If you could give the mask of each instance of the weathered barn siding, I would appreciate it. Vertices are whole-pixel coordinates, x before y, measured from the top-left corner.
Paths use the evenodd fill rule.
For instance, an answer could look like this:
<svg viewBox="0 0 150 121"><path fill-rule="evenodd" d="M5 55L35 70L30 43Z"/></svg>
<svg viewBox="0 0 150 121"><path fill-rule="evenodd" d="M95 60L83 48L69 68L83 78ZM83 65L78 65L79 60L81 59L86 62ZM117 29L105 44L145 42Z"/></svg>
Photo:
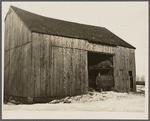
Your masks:
<svg viewBox="0 0 150 121"><path fill-rule="evenodd" d="M85 94L88 90L89 83L88 78L88 52L96 52L105 54L109 54L113 55L114 75L114 86L116 91L122 92L131 91L129 75L129 71L132 71L133 81L133 90L136 91L136 86L135 81L136 77L135 66L135 53L134 49L118 46L111 46L91 43L87 40L56 36L39 33L31 32L28 28L15 13L11 7L5 19L5 27L4 60L4 91L5 95L9 95L23 97L38 97L42 98L51 97L56 97L67 96Z"/></svg>
<svg viewBox="0 0 150 121"><path fill-rule="evenodd" d="M71 48L83 50L87 51L98 52L105 53L114 54L115 52L116 47L104 45L96 44L91 43L86 40L80 39L71 38L56 36L51 35L47 35L48 38L51 38L52 45L55 46L62 47Z"/></svg>
<svg viewBox="0 0 150 121"><path fill-rule="evenodd" d="M116 47L115 54L113 59L114 67L114 78L115 84L114 86L117 91L122 92L131 91L130 87L129 72L130 71L132 71L133 77L133 87L134 85L133 89L135 92L136 88L135 82L136 77L135 72L135 64L134 60L135 56L134 49L127 48L119 46L118 47L117 49ZM124 73L121 73L122 72Z"/></svg>
<svg viewBox="0 0 150 121"><path fill-rule="evenodd" d="M31 64L31 33L28 29L20 19L11 8L10 9L5 20L5 30L4 55L4 64L5 68L4 75L4 92L6 95L10 95L23 97L27 97L30 92L30 80L31 68L30 70Z"/></svg>
<svg viewBox="0 0 150 121"><path fill-rule="evenodd" d="M10 71L9 72L10 68L10 58L9 54L10 56L10 51L5 51L4 54L4 60L5 58L4 67L4 94L8 95L10 93L8 91L9 85Z"/></svg>
<svg viewBox="0 0 150 121"><path fill-rule="evenodd" d="M76 46L76 48L73 48L73 46L70 42L70 40L66 39L59 41L58 37L51 36L43 34L33 33L32 34L32 74L31 81L34 86L33 87L33 91L31 91L35 93L30 96L33 97L52 97L65 96L81 94L85 93L88 91L88 87L87 56L87 51L81 49L81 44L79 50Z"/></svg>
<svg viewBox="0 0 150 121"><path fill-rule="evenodd" d="M5 41L4 46L5 44L4 49L5 51L15 48L27 43L31 42L31 32L27 27L20 19L12 9L10 7L10 9L5 20Z"/></svg>

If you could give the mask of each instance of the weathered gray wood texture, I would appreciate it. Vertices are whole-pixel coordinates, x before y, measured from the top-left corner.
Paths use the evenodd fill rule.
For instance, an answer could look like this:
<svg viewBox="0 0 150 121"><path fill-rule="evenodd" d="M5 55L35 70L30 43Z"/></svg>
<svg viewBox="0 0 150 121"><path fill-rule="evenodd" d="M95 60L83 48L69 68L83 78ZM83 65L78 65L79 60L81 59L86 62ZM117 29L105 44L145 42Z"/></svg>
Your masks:
<svg viewBox="0 0 150 121"><path fill-rule="evenodd" d="M87 51L76 48L71 48L71 43L67 43L66 46L56 46L56 44L59 45L64 41L56 41L58 40L57 36L56 38L52 36L46 35L44 34L32 33L32 73L31 82L35 85L33 90L34 94L31 96L36 97L50 97L67 96L72 95L83 94L87 92L88 90L88 71L87 64Z"/></svg>
<svg viewBox="0 0 150 121"><path fill-rule="evenodd" d="M117 91L122 92L126 92L131 91L130 85L129 72L130 71L132 71L133 81L133 91L136 91L136 74L135 69L136 71L135 62L135 53L134 49L133 49L122 47L119 46L119 47L115 49L115 54L113 58L114 68L114 84L115 84L114 86ZM120 72L122 71L123 73Z"/></svg>
<svg viewBox="0 0 150 121"><path fill-rule="evenodd" d="M12 9L10 9L7 15L7 17L5 21L5 31L4 50L4 67L5 65L4 74L4 93L7 95L11 95L24 97L28 97L28 95L30 95L32 87L30 83L31 79L31 33L20 19L15 13Z"/></svg>
<svg viewBox="0 0 150 121"><path fill-rule="evenodd" d="M48 97L53 97L74 95L87 93L88 89L88 66L87 68L88 59L87 55L88 51L104 53L109 54L114 54L113 60L114 66L114 86L117 91L122 92L130 91L129 71L132 71L133 77L134 87L134 91L136 90L135 81L135 56L134 49L131 49L123 47L115 47L90 43L85 40L54 36L50 35L43 34L37 33L31 33L27 26L23 23L17 15L10 9L5 22L5 30L4 65L4 93L7 95L11 95L25 97L39 97L43 98ZM120 74L120 70L123 70L123 75Z"/></svg>

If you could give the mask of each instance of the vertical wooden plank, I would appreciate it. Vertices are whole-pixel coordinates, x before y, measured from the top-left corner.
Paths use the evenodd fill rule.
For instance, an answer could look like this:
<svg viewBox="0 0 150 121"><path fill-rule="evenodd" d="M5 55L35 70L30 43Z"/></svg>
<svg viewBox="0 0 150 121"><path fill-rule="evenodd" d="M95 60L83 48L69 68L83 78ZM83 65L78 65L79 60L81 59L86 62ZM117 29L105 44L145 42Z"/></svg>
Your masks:
<svg viewBox="0 0 150 121"><path fill-rule="evenodd" d="M36 55L36 45L35 47L36 43L35 45L36 38L36 34L34 33L32 33L31 38L32 38L31 45L31 83L30 81L31 87L29 86L30 87L30 91L31 91L29 94L29 96L33 98L34 96L35 98L35 86L36 76L35 69Z"/></svg>
<svg viewBox="0 0 150 121"><path fill-rule="evenodd" d="M71 52L72 54L71 49L67 49L66 47L64 54L64 82L65 80L64 86L66 94L67 95L71 95L71 85L70 84L72 83L70 83L72 75L71 68Z"/></svg>
<svg viewBox="0 0 150 121"><path fill-rule="evenodd" d="M6 20L5 23L5 28L4 41L4 49L5 51L9 49L9 36L8 38L9 34L8 30L9 28L9 22L8 24L9 20L9 15L8 15Z"/></svg>
<svg viewBox="0 0 150 121"><path fill-rule="evenodd" d="M22 23L19 19L18 27L17 30L18 28L18 46L22 45L22 35L21 37L22 33L21 35L22 29ZM18 17L16 18L20 19Z"/></svg>
<svg viewBox="0 0 150 121"><path fill-rule="evenodd" d="M122 59L121 63L122 61L123 70L123 74L122 87L122 92L125 92L126 90L126 80L125 82L126 73L125 60L125 50L126 52L125 47L122 47Z"/></svg>
<svg viewBox="0 0 150 121"><path fill-rule="evenodd" d="M22 54L22 47L20 47L22 46L18 47L18 68L17 79L18 77L17 82L18 80L16 87L17 85L17 96L22 96L22 56L25 56L23 55ZM30 53L30 55L31 55L31 54Z"/></svg>
<svg viewBox="0 0 150 121"><path fill-rule="evenodd" d="M13 49L10 51L10 79L9 90L9 94L12 95L16 96L16 88L17 76L18 64L17 59L18 61L17 56L17 48Z"/></svg>
<svg viewBox="0 0 150 121"><path fill-rule="evenodd" d="M62 47L66 47L66 41L64 37L62 37Z"/></svg>
<svg viewBox="0 0 150 121"><path fill-rule="evenodd" d="M57 36L53 36L53 45L56 46L57 46Z"/></svg>
<svg viewBox="0 0 150 121"><path fill-rule="evenodd" d="M71 89L72 95L75 95L76 93L76 76L75 78L76 74L75 75L76 71L76 51L77 53L76 49L72 49L72 89L71 87L72 91Z"/></svg>
<svg viewBox="0 0 150 121"><path fill-rule="evenodd" d="M84 42L82 44L83 48L81 49L86 50L86 40L81 40Z"/></svg>
<svg viewBox="0 0 150 121"><path fill-rule="evenodd" d="M14 13L12 11L11 15L12 13L12 40L13 38L12 42L13 40L12 44L12 48L14 48L16 44L16 36L14 36L15 34L15 24Z"/></svg>
<svg viewBox="0 0 150 121"><path fill-rule="evenodd" d="M117 51L119 51L117 47L115 50L115 55L113 57L114 71L114 87L116 91L119 91L119 82L118 84L119 78L119 52Z"/></svg>
<svg viewBox="0 0 150 121"><path fill-rule="evenodd" d="M118 62L119 66L119 92L122 92L122 85L123 87L122 82L122 73L121 75L120 70L123 70L124 71L122 67L122 49L123 48L119 47L119 64Z"/></svg>
<svg viewBox="0 0 150 121"><path fill-rule="evenodd" d="M78 71L79 67L79 64L78 66L79 62L79 58L78 53L79 55L79 50L77 49L75 49L76 51L74 58L75 70L74 74L75 72L75 86L74 91L75 95L80 94L77 92L79 92L78 88L79 90L79 86L78 81L79 83L78 75L79 71L78 73L79 69Z"/></svg>
<svg viewBox="0 0 150 121"><path fill-rule="evenodd" d="M90 50L88 51L94 51L92 50L93 44L91 43L89 43L88 49Z"/></svg>
<svg viewBox="0 0 150 121"><path fill-rule="evenodd" d="M63 48L59 48L59 59L58 57L59 61L59 96L63 96L63 70L64 72L63 67L63 62L64 64L63 59Z"/></svg>
<svg viewBox="0 0 150 121"><path fill-rule="evenodd" d="M10 69L9 71L10 63L10 59L9 55L10 51L5 51L4 54L4 94L9 95L9 86L8 88L9 83Z"/></svg>
<svg viewBox="0 0 150 121"><path fill-rule="evenodd" d="M66 55L67 57L66 52L66 48L63 48L63 60L64 64L62 65L64 65L64 69L63 80L63 89L64 91L63 92L64 96L67 96L67 65L66 67L67 63L67 60Z"/></svg>
<svg viewBox="0 0 150 121"><path fill-rule="evenodd" d="M19 31L18 30L19 26L18 26L20 21L15 13L14 12L14 17L15 23L14 21L15 25L15 31L14 35L16 35L16 43L15 47L19 46L19 40L20 42L19 37Z"/></svg>
<svg viewBox="0 0 150 121"><path fill-rule="evenodd" d="M51 84L50 82L51 86L50 85L51 89L50 87L51 92L50 95L53 96L54 96L54 51L52 46L49 47L51 47L50 51L51 49L50 63L51 61L50 65L51 69L50 67L50 72L51 76L50 78Z"/></svg>
<svg viewBox="0 0 150 121"><path fill-rule="evenodd" d="M45 61L46 65L46 74L45 87L45 96L50 96L50 81L51 83L50 78L50 54L51 56L50 49L50 41L48 37L50 36L47 35L43 35L43 38L45 50L45 59L46 63Z"/></svg>
<svg viewBox="0 0 150 121"><path fill-rule="evenodd" d="M82 68L81 73L81 90L82 94L85 94L86 90L85 91L86 85L86 62L85 58L86 60L85 56L86 58L85 54L86 56L86 51L82 51L81 58L81 63L82 65L81 70Z"/></svg>
<svg viewBox="0 0 150 121"><path fill-rule="evenodd" d="M22 44L24 44L28 42L28 31L25 25L23 23L22 26Z"/></svg>
<svg viewBox="0 0 150 121"><path fill-rule="evenodd" d="M56 96L61 96L59 95L60 91L60 51L59 47L55 47L56 49L55 53L56 57L56 61L55 59L56 65L56 73L55 71L56 75L56 81L55 79L56 83Z"/></svg>
<svg viewBox="0 0 150 121"><path fill-rule="evenodd" d="M19 23L20 21L15 13L14 12L15 20L15 31L16 39L16 43L15 48L17 45L18 47L20 42L19 37L19 30L17 30L21 27L19 27Z"/></svg>
<svg viewBox="0 0 150 121"><path fill-rule="evenodd" d="M86 47L85 47L88 52L89 49L89 43L90 42L86 41L85 44Z"/></svg>
<svg viewBox="0 0 150 121"><path fill-rule="evenodd" d="M66 40L66 47L71 48L72 43L71 38L65 38Z"/></svg>
<svg viewBox="0 0 150 121"><path fill-rule="evenodd" d="M25 36L24 38L25 34L24 24L22 23L21 29L22 31L21 35L22 33L22 44L25 44Z"/></svg>
<svg viewBox="0 0 150 121"><path fill-rule="evenodd" d="M72 56L73 50L71 49L69 49L70 51L70 64L69 68L70 76L70 81L69 79L70 83L70 95L72 95L72 90L71 90L73 86L73 81L72 83L73 79L73 69L72 60ZM71 48L71 46L69 47ZM71 43L70 42L70 44L71 44Z"/></svg>
<svg viewBox="0 0 150 121"><path fill-rule="evenodd" d="M12 28L11 23L11 14L9 14L7 18L8 20L7 19L8 26L7 33L8 33L7 37L9 45L7 46L9 46L8 49L12 48L11 47L11 38L12 40L11 35ZM9 28L10 28L10 29L9 30Z"/></svg>
<svg viewBox="0 0 150 121"><path fill-rule="evenodd" d="M136 91L136 67L135 54L135 50L132 49L133 55L132 54L133 64L133 91Z"/></svg>
<svg viewBox="0 0 150 121"><path fill-rule="evenodd" d="M26 27L27 31L27 38L28 36L27 41L27 42L31 42L31 33Z"/></svg>
<svg viewBox="0 0 150 121"><path fill-rule="evenodd" d="M7 33L7 26L8 26L7 20L8 18L5 21L4 23L4 51L8 50L8 39L7 39L8 33ZM7 36L6 35L7 35Z"/></svg>
<svg viewBox="0 0 150 121"><path fill-rule="evenodd" d="M31 43L29 43L22 46L22 75L23 73L22 77L23 89L23 95L24 97L28 97L31 92L30 91L31 86L30 88L31 73Z"/></svg>
<svg viewBox="0 0 150 121"><path fill-rule="evenodd" d="M68 94L67 95L71 96L71 91L72 83L71 85L72 73L72 65L71 61L72 51L71 49L67 49L67 56L66 54L67 58L66 56L67 60L67 83L68 81L67 86L67 90Z"/></svg>
<svg viewBox="0 0 150 121"><path fill-rule="evenodd" d="M130 55L130 49L128 49L128 72L129 74L129 71L133 71L130 69L132 68L131 65L131 55L130 57L131 53ZM128 84L128 90L131 91L130 84L130 78L128 73L128 79L129 77Z"/></svg>
<svg viewBox="0 0 150 121"><path fill-rule="evenodd" d="M62 77L61 82L61 96L65 96L64 85L64 48L61 48L61 59L62 57L61 62L61 68L60 66L61 70L60 69L61 72L61 79Z"/></svg>
<svg viewBox="0 0 150 121"><path fill-rule="evenodd" d="M56 40L55 38L56 44L57 46L61 46L61 37L57 36L56 35Z"/></svg>
<svg viewBox="0 0 150 121"><path fill-rule="evenodd" d="M51 45L55 45L55 40L54 36L50 35L49 34L51 41Z"/></svg>
<svg viewBox="0 0 150 121"><path fill-rule="evenodd" d="M79 44L80 43L79 45L80 49L84 50L83 49L84 41L80 39L79 42L80 40Z"/></svg>
<svg viewBox="0 0 150 121"><path fill-rule="evenodd" d="M11 22L12 18L12 14L9 14L8 18L9 17L8 21L9 25L8 28L11 28L11 29L8 29L8 33L10 34L8 34L9 44L9 49L11 49L12 39L12 21Z"/></svg>
<svg viewBox="0 0 150 121"><path fill-rule="evenodd" d="M13 95L13 92L11 88L13 83L13 79L14 81L13 76L14 71L13 73L14 68L13 70L14 63L13 65L14 55L14 49L10 50L10 75L9 79L8 88L9 95Z"/></svg>
<svg viewBox="0 0 150 121"><path fill-rule="evenodd" d="M19 31L18 30L19 26L19 22L20 22L17 16L16 17L16 13L15 16L16 22L15 20L16 27L16 31L15 36L16 34L16 42L17 40L16 44L17 42L16 46L19 46L20 41L19 38Z"/></svg>
<svg viewBox="0 0 150 121"><path fill-rule="evenodd" d="M81 69L81 53L82 55L81 51L83 50L78 50L78 58L77 71L78 69L77 78L77 93L78 95L81 94L81 72L82 74Z"/></svg>
<svg viewBox="0 0 150 121"><path fill-rule="evenodd" d="M57 74L56 76L57 72L57 57L56 59L57 53L56 55L57 52L56 47L51 48L53 49L53 96L56 96L57 94Z"/></svg>
<svg viewBox="0 0 150 121"><path fill-rule="evenodd" d="M78 49L78 40L76 39L72 39L72 48L76 49L77 47Z"/></svg>
<svg viewBox="0 0 150 121"><path fill-rule="evenodd" d="M83 54L84 56L84 51L82 50L80 54L81 54L80 57L81 61L80 59L81 69L81 81L80 79L81 83L81 88L80 86L81 90L81 94L84 94L84 68L85 70L84 65L84 61Z"/></svg>
<svg viewBox="0 0 150 121"><path fill-rule="evenodd" d="M25 97L29 94L27 92L28 88L28 84L27 86L28 80L25 78L27 78L26 75L27 77L26 68L26 56L27 50L25 45L23 45L22 48L22 74L21 72L22 76L22 96Z"/></svg>
<svg viewBox="0 0 150 121"><path fill-rule="evenodd" d="M120 72L120 70L121 70L125 71L123 70L122 61L122 47L119 47L119 59L120 57L119 62L119 92L122 92L123 83L122 85L123 80L123 76Z"/></svg>
<svg viewBox="0 0 150 121"><path fill-rule="evenodd" d="M47 49L46 46L47 44L44 38L43 39L43 34L39 34L38 38L39 37L38 39L40 39L40 67L41 73L40 71L41 76L40 74L40 81L41 79L40 84L41 82L40 86L41 84L40 89L40 97L45 97L46 95L45 96L46 90L45 90L46 76L46 53Z"/></svg>
<svg viewBox="0 0 150 121"><path fill-rule="evenodd" d="M10 39L11 37L10 44L10 48L13 48L14 46L14 41L15 43L14 36L12 36L14 31L13 20L13 16L11 12L10 17L10 28L11 26L10 33Z"/></svg>
<svg viewBox="0 0 150 121"><path fill-rule="evenodd" d="M126 57L125 55L126 59L126 71L127 69L126 76L126 91L129 92L129 73L128 75L129 69L128 67L129 63L129 50L130 49L126 48Z"/></svg>
<svg viewBox="0 0 150 121"><path fill-rule="evenodd" d="M33 51L32 55L33 59L32 57L33 60L32 61L34 65L34 97L40 97L40 41L42 41L38 38L38 34L34 33L32 33L32 53Z"/></svg>
<svg viewBox="0 0 150 121"><path fill-rule="evenodd" d="M17 86L21 85L19 83L20 80L19 79L20 74L19 69L19 55L20 51L19 53L20 47L18 47L14 49L16 49L16 62L15 63L16 67L14 68L17 68L15 76L16 76L15 85L15 96L18 96L18 89L19 87Z"/></svg>
<svg viewBox="0 0 150 121"><path fill-rule="evenodd" d="M52 62L53 60L52 53L52 49L51 42L52 44L51 40L51 36L47 35L46 36L47 45L49 45L46 47L50 49L47 49L47 85L46 83L47 89L46 87L47 91L47 96L51 96L52 90L52 83L53 79L52 81L53 70L53 66Z"/></svg>
<svg viewBox="0 0 150 121"><path fill-rule="evenodd" d="M17 30L17 25L18 19L16 19L16 16L14 12L12 12L13 16L13 21L12 19L13 23L13 34L14 40L13 39L14 43L14 44L13 48L18 46L18 42L17 37L18 36L17 33L18 35Z"/></svg>
<svg viewBox="0 0 150 121"><path fill-rule="evenodd" d="M126 48L126 52L125 59L126 63L125 61L126 66L125 64L126 68L126 92L129 92L129 83L130 85L129 80L129 73L128 75L129 71L129 67L128 69L129 61L129 50L130 49Z"/></svg>
<svg viewBox="0 0 150 121"><path fill-rule="evenodd" d="M88 62L87 51L85 51L84 56L85 63L84 61L85 65L85 93L89 92L88 91L89 82L88 79Z"/></svg>

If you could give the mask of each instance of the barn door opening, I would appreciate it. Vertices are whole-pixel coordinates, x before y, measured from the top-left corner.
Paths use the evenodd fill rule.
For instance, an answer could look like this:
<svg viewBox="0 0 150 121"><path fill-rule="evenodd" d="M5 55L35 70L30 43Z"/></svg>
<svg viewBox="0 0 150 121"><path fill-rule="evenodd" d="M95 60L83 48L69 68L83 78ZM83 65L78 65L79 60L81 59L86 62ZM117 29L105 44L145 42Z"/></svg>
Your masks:
<svg viewBox="0 0 150 121"><path fill-rule="evenodd" d="M89 89L91 89L91 88L96 90L99 91L99 88L105 90L109 90L113 87L114 87L113 70L113 56L112 54L96 53L92 52L88 52L88 66L89 82ZM96 79L98 75L99 72L100 74L100 80L98 86L96 83Z"/></svg>

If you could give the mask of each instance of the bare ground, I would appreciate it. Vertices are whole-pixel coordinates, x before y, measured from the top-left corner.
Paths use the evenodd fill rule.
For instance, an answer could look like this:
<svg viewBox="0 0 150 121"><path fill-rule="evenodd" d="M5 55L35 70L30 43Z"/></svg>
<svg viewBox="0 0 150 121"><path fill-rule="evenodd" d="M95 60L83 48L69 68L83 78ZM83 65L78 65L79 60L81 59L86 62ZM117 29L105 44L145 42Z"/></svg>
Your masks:
<svg viewBox="0 0 150 121"><path fill-rule="evenodd" d="M145 86L139 85L137 85L137 92L124 93L112 92L114 91L97 92L93 90L89 91L89 93L84 95L75 96L71 97L67 97L63 99L59 100L54 100L48 103L42 104L38 104L26 105L24 104L16 105L12 102L10 102L6 104L3 105L3 110L6 111L93 111L120 112L144 112L145 110Z"/></svg>

